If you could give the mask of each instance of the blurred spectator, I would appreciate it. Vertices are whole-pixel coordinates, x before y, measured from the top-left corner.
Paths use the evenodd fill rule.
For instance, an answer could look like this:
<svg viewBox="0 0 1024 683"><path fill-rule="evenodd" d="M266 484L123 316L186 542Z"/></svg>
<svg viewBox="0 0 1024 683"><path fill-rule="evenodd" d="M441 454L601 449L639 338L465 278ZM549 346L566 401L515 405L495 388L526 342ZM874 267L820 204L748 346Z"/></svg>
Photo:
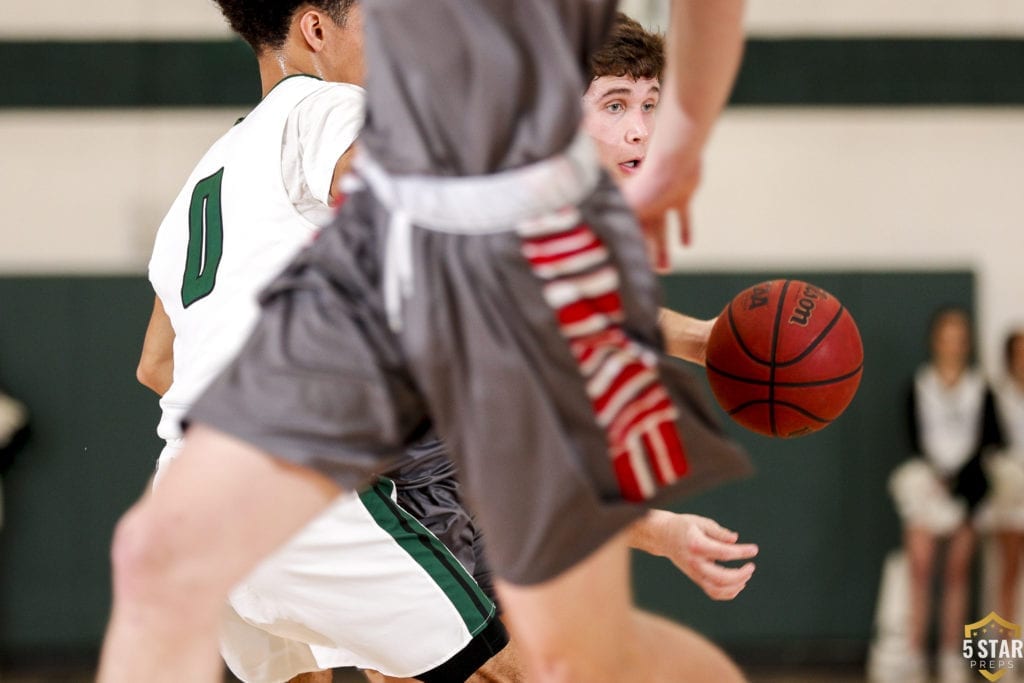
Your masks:
<svg viewBox="0 0 1024 683"><path fill-rule="evenodd" d="M1005 344L1005 372L995 389L997 413L1008 447L1002 456L990 458L986 463L986 470L992 483L992 490L983 512L982 527L993 532L999 546L997 612L1006 619L1017 621L1021 554L1024 547L1024 327L1009 332Z"/></svg>
<svg viewBox="0 0 1024 683"><path fill-rule="evenodd" d="M915 373L907 403L908 429L912 458L896 469L889 482L904 529L904 549L909 580L905 615L904 650L897 680L903 683L927 680L926 652L932 611L933 579L940 542L945 548L945 561L941 576L940 607L938 625L938 670L940 683L966 682L969 672L960 648L970 594L971 567L976 547L976 534L972 521L989 487L981 456L1003 445L993 394L981 372L972 363L971 323L967 312L959 308L942 308L933 315L929 330L929 361Z"/></svg>

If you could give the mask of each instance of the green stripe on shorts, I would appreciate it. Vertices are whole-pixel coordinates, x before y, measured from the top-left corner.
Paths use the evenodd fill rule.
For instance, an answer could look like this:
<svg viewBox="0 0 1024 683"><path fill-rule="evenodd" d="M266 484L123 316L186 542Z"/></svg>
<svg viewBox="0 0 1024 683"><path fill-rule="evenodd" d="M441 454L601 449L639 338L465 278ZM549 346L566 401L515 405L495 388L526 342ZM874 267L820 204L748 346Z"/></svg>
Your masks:
<svg viewBox="0 0 1024 683"><path fill-rule="evenodd" d="M395 539L399 545L431 578L441 589L457 610L471 635L475 636L485 627L495 612L495 605L481 589L473 578L438 538L391 498L395 485L388 478L381 478L376 484L360 493L360 499L380 527Z"/></svg>

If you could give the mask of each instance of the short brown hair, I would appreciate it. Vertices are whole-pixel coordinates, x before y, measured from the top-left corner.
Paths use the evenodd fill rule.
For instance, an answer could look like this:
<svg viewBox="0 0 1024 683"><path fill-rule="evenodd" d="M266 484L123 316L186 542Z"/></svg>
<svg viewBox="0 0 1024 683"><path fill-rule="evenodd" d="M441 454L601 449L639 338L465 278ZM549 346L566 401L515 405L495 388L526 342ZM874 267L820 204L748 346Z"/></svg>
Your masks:
<svg viewBox="0 0 1024 683"><path fill-rule="evenodd" d="M590 68L590 80L604 76L661 79L665 61L664 48L664 39L662 35L645 30L641 24L619 11L606 43L591 57Z"/></svg>

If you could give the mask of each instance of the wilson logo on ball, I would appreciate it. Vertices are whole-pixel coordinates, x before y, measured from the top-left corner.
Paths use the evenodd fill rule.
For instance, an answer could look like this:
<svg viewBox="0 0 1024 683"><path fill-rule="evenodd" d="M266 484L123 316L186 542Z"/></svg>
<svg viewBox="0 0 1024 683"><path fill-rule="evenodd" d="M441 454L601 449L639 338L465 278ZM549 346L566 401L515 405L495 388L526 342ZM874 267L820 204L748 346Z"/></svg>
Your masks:
<svg viewBox="0 0 1024 683"><path fill-rule="evenodd" d="M807 285L804 289L804 294L797 302L789 319L789 323L804 326L808 325L812 312L815 307L815 301L820 298L828 298L828 295L820 289L811 285Z"/></svg>

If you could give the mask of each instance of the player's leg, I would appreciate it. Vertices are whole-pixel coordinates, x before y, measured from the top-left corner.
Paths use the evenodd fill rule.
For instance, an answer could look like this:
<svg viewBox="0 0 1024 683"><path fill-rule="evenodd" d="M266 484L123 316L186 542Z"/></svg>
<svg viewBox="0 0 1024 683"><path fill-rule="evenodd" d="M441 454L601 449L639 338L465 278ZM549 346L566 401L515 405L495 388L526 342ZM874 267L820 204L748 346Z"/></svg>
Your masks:
<svg viewBox="0 0 1024 683"><path fill-rule="evenodd" d="M507 654L515 648L512 642L499 653L493 657L475 673L467 679L465 683L520 683L526 679L522 667L515 655ZM418 683L418 679L387 677L375 671L365 670L362 672L370 683Z"/></svg>
<svg viewBox="0 0 1024 683"><path fill-rule="evenodd" d="M370 683L417 683L416 679L388 677L378 672L370 670L363 670L364 675Z"/></svg>
<svg viewBox="0 0 1024 683"><path fill-rule="evenodd" d="M468 679L467 683L520 683L526 680L525 664L518 643L515 639L510 639L509 643L498 653L484 664L475 674Z"/></svg>
<svg viewBox="0 0 1024 683"><path fill-rule="evenodd" d="M516 647L514 642L510 642L503 650L493 657L475 673L467 679L466 683L520 683L525 680L523 666L519 660ZM363 673L370 683L418 683L417 679L388 677L374 671L364 670Z"/></svg>
<svg viewBox="0 0 1024 683"><path fill-rule="evenodd" d="M629 589L629 556L624 536L620 534L573 568L551 580L534 586L518 586L499 581L499 591L514 637L521 645L531 680L562 683L579 682L591 683L633 681L674 683L714 681L724 683L736 683L745 680L737 667L716 647L690 630L640 612L633 607ZM600 596L600 609L594 609L595 594Z"/></svg>
<svg viewBox="0 0 1024 683"><path fill-rule="evenodd" d="M336 485L311 471L277 461L247 444L214 430L196 426L189 431L185 450L164 477L158 490L147 494L119 523L113 546L114 582L114 606L102 653L98 680L102 683L127 681L213 683L220 679L221 669L216 644L224 600L230 588L262 558L328 505L340 493Z"/></svg>
<svg viewBox="0 0 1024 683"><path fill-rule="evenodd" d="M333 672L330 670L322 670L324 671L307 672L294 677L287 683L331 683L333 679Z"/></svg>
<svg viewBox="0 0 1024 683"><path fill-rule="evenodd" d="M467 679L466 683L520 683L526 680L523 666L518 655L518 649L513 640L504 649L485 663L479 670ZM387 677L375 671L364 670L363 673L370 683L418 683L416 679Z"/></svg>

